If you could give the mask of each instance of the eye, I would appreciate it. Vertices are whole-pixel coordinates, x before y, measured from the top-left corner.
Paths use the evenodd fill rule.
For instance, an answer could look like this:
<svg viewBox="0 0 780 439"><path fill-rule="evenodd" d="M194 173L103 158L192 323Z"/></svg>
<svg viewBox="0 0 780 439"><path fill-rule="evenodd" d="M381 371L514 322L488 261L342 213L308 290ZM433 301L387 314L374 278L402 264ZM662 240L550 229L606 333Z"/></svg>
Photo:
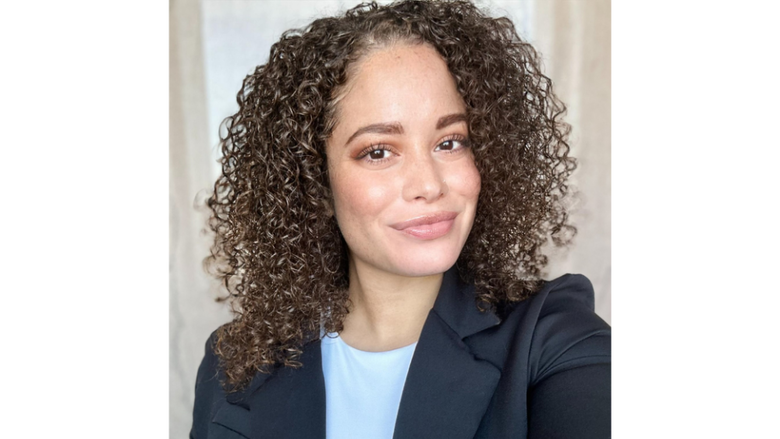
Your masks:
<svg viewBox="0 0 780 439"><path fill-rule="evenodd" d="M436 147L435 151L443 151L448 153L452 153L469 147L469 143L468 139L462 136L454 136L443 141Z"/></svg>
<svg viewBox="0 0 780 439"><path fill-rule="evenodd" d="M375 149L367 153L368 158L372 160L380 160L389 157L390 153L388 150L382 149Z"/></svg>
<svg viewBox="0 0 780 439"><path fill-rule="evenodd" d="M390 158L393 154L389 146L380 144L378 145L371 145L363 150L356 156L356 160L362 160L372 164L380 163L384 162Z"/></svg>

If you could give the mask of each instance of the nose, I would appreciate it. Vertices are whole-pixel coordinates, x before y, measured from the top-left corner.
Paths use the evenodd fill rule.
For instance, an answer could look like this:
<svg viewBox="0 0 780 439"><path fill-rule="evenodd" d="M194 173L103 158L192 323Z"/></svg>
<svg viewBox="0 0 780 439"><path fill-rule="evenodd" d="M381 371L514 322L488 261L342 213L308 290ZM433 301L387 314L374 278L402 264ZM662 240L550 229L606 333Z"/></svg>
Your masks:
<svg viewBox="0 0 780 439"><path fill-rule="evenodd" d="M448 191L448 186L442 174L441 164L428 154L422 154L418 155L410 156L405 165L405 181L403 189L403 197L406 201L423 200L427 202L433 202L444 196Z"/></svg>

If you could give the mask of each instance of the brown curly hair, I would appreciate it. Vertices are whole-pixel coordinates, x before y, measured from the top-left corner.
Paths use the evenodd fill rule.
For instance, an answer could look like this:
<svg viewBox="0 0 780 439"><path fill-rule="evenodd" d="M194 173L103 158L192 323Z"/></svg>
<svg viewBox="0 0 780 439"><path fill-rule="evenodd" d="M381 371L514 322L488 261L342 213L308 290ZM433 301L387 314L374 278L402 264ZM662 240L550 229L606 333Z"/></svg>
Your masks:
<svg viewBox="0 0 780 439"><path fill-rule="evenodd" d="M506 18L490 18L468 1L403 1L384 6L362 4L337 17L318 19L304 29L288 30L272 48L268 62L256 68L244 81L237 98L240 110L223 122L225 134L221 136L222 171L208 204L213 213L209 223L217 238L206 261L207 269L224 282L236 318L218 330L214 350L220 359L228 391L243 389L258 371L267 373L276 365L296 367L304 344L319 337L322 330L339 333L349 308L347 248L333 214L325 146L337 120L337 99L350 75L349 67L372 50L395 43L430 45L444 58L466 105L470 138L482 183L475 223L456 264L463 280L476 285L476 306L502 314L508 304L525 299L538 290L547 258L541 250L550 238L557 245L567 244L576 230L569 224L564 200L569 190L565 182L576 166L566 141L570 128L560 119L566 108L553 94L551 80L541 73L538 53L518 36L512 22Z"/></svg>

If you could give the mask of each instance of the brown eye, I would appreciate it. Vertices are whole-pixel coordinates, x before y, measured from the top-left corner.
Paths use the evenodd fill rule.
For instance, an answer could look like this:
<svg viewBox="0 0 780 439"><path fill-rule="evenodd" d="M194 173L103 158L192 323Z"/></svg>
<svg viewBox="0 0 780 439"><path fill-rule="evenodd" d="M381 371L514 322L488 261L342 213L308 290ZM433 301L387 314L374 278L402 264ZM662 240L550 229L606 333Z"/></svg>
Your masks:
<svg viewBox="0 0 780 439"><path fill-rule="evenodd" d="M451 150L455 148L455 141L451 140L446 140L448 141L442 142L439 146L439 150Z"/></svg>
<svg viewBox="0 0 780 439"><path fill-rule="evenodd" d="M375 160L380 160L386 158L386 157L389 152L389 151L381 149L377 149L372 151L368 153L368 155L370 159Z"/></svg>
<svg viewBox="0 0 780 439"><path fill-rule="evenodd" d="M371 145L362 150L355 158L356 159L372 165L384 163L391 159L394 154L390 146L382 144L377 145Z"/></svg>
<svg viewBox="0 0 780 439"><path fill-rule="evenodd" d="M452 152L468 147L468 139L460 139L456 138L454 139L449 139L442 142L436 147L436 151Z"/></svg>

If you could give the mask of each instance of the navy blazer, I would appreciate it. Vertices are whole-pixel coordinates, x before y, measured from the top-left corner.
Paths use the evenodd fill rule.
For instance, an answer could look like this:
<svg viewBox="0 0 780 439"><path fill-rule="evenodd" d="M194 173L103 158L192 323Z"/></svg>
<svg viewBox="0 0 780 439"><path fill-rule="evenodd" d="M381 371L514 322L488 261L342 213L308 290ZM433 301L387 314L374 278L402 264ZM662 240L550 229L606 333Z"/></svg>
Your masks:
<svg viewBox="0 0 780 439"><path fill-rule="evenodd" d="M440 291L425 323L412 359L404 387L394 430L394 439L419 438L608 438L610 434L610 327L594 313L594 297L591 283L582 275L567 275L546 283L539 292L527 300L513 304L503 321L492 313L477 310L473 286L460 284L456 271L452 269L445 273ZM269 374L257 374L244 391L226 395L218 383L223 377L212 349L213 334L197 376L192 438L325 438L325 391L319 339L305 346L301 359L303 366L297 369L281 367Z"/></svg>

